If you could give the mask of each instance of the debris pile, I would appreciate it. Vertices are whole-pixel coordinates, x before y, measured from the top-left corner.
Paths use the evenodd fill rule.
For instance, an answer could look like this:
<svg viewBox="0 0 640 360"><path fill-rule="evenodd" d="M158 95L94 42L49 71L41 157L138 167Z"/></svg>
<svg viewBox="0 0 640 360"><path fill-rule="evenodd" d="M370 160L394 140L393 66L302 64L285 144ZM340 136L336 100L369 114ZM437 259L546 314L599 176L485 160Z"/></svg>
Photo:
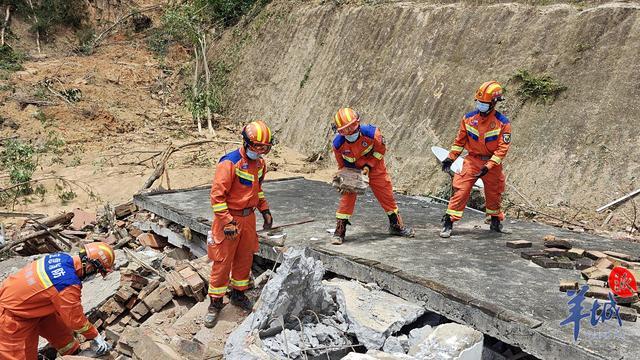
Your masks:
<svg viewBox="0 0 640 360"><path fill-rule="evenodd" d="M33 216L20 223L10 232L6 243L0 246L3 250L10 250L20 255L25 256L63 251L68 251L84 243L96 241L102 241L119 248L129 242L132 238L129 232L131 228L131 223L124 220L135 211L135 207L131 202L114 207L106 206L100 215L78 209L73 211L44 218Z"/></svg>
<svg viewBox="0 0 640 360"><path fill-rule="evenodd" d="M293 359L316 358L341 358L346 355L356 359L363 357L368 359L397 358L416 359L420 358L447 359L480 359L482 352L482 334L466 326L451 324L438 326L434 332L430 325L412 330L408 336L398 333L406 326L413 323L426 312L423 307L384 292L376 285L340 279L322 280L325 271L322 263L306 256L303 249L290 249L285 253L283 263L272 278L265 286L253 313L230 335L225 347L225 358L236 359L287 358ZM354 351L369 351L367 355L355 353ZM459 357L463 353L471 357Z"/></svg>
<svg viewBox="0 0 640 360"><path fill-rule="evenodd" d="M609 300L609 295L612 291L609 287L609 277L614 267L622 267L630 270L635 275L636 283L640 288L640 257L613 251L604 251L583 249L574 247L570 240L560 239L552 235L545 235L544 240L544 249L537 249L523 250L520 256L544 268L579 269L582 280L561 280L559 288L560 292L575 291L585 284L589 286L585 296L596 299ZM637 312L640 308L640 302L637 292L630 297L626 298L615 296L616 303L622 306L620 314L622 320L635 322L637 318ZM531 242L519 240L507 242L507 246L513 248L532 247Z"/></svg>

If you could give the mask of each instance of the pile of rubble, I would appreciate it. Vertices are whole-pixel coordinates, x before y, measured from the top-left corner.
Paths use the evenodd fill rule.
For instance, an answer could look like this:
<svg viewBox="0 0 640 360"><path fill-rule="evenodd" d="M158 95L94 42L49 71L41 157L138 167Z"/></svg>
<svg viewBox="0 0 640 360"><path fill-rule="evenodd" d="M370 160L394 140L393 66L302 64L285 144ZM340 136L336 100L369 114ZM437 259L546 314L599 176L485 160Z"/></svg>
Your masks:
<svg viewBox="0 0 640 360"><path fill-rule="evenodd" d="M322 280L325 272L322 263L306 256L303 249L290 249L285 253L283 263L272 278L265 286L254 310L230 336L225 347L225 358L240 359L286 358L293 359L322 358L373 359L452 359L481 360L483 347L483 335L468 327L456 324L444 324L433 328L429 325L411 330L408 334L401 334L402 330L425 316L437 315L427 314L423 306L409 302L383 291L375 284L367 284L341 279Z"/></svg>
<svg viewBox="0 0 640 360"><path fill-rule="evenodd" d="M611 251L588 250L574 247L570 240L556 238L552 235L546 235L544 239L544 249L523 250L520 256L544 268L579 269L582 280L561 280L560 285L560 291L564 292L578 289L585 284L589 286L586 296L596 299L608 300L611 292L608 281L613 268L618 266L628 269L634 274L638 286L640 287L640 258L627 254ZM615 297L617 304L622 306L620 314L622 320L635 322L637 318L637 311L640 311L640 301L637 293L627 298ZM513 248L525 248L532 247L532 243L524 240L508 241L507 246Z"/></svg>
<svg viewBox="0 0 640 360"><path fill-rule="evenodd" d="M106 206L100 214L85 211L80 209L48 217L31 216L8 229L5 243L0 244L0 248L12 251L20 255L25 256L63 251L68 251L84 243L96 241L102 241L118 248L125 245L135 237L130 234L131 229L131 223L124 220L132 215L136 208L131 202L114 207Z"/></svg>

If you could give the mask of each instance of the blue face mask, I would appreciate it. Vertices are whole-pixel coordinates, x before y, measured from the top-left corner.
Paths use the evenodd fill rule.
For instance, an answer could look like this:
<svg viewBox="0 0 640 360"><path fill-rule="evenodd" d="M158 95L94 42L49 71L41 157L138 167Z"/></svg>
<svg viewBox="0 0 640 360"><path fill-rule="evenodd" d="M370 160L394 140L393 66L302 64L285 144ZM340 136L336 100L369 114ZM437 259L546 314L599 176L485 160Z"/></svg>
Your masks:
<svg viewBox="0 0 640 360"><path fill-rule="evenodd" d="M345 137L348 142L355 142L358 138L360 134L359 131L358 131L353 134L349 135L346 135Z"/></svg>
<svg viewBox="0 0 640 360"><path fill-rule="evenodd" d="M476 101L476 109L481 112L484 113L486 113L490 108L490 104L481 102L480 101Z"/></svg>
<svg viewBox="0 0 640 360"><path fill-rule="evenodd" d="M247 149L246 152L247 157L252 160L256 160L260 158L261 157L260 154L249 149Z"/></svg>

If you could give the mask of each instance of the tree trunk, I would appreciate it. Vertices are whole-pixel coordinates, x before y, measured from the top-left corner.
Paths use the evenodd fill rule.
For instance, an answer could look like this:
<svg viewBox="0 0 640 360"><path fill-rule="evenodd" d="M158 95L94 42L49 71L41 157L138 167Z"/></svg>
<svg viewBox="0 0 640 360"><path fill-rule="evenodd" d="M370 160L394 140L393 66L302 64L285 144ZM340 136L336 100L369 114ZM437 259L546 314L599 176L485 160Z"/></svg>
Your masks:
<svg viewBox="0 0 640 360"><path fill-rule="evenodd" d="M198 76L199 64L198 45L194 46L195 57L194 76L193 75L192 93L193 99L196 100L198 96ZM197 112L193 111L195 109L192 109L192 113L194 117L197 122L198 128L198 132L201 133L202 131L202 127L201 120Z"/></svg>

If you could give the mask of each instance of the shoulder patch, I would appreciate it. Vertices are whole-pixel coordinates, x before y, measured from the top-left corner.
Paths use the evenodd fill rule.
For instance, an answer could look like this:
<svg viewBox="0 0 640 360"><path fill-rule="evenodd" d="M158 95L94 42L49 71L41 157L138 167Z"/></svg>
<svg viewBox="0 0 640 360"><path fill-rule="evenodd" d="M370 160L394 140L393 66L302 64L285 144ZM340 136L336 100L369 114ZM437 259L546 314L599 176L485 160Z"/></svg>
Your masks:
<svg viewBox="0 0 640 360"><path fill-rule="evenodd" d="M219 163L223 162L224 161L230 161L234 164L235 164L242 159L242 156L239 149L236 150L227 154L220 158Z"/></svg>
<svg viewBox="0 0 640 360"><path fill-rule="evenodd" d="M478 114L479 112L478 110L474 110L474 111L469 112L464 115L464 118L469 118L474 116Z"/></svg>
<svg viewBox="0 0 640 360"><path fill-rule="evenodd" d="M497 111L495 113L496 118L503 124L505 124L505 125L510 123L509 119L504 115Z"/></svg>
<svg viewBox="0 0 640 360"><path fill-rule="evenodd" d="M372 139L375 138L375 133L377 128L373 125L368 124L366 125L361 125L360 130L361 134Z"/></svg>
<svg viewBox="0 0 640 360"><path fill-rule="evenodd" d="M334 139L333 142L333 146L335 149L339 149L343 144L346 140L344 136L339 134L337 134Z"/></svg>
<svg viewBox="0 0 640 360"><path fill-rule="evenodd" d="M57 253L48 255L44 258L43 269L54 287L60 292L69 286L76 285L81 285L81 281L77 275L74 268L73 259L69 254L63 253Z"/></svg>

